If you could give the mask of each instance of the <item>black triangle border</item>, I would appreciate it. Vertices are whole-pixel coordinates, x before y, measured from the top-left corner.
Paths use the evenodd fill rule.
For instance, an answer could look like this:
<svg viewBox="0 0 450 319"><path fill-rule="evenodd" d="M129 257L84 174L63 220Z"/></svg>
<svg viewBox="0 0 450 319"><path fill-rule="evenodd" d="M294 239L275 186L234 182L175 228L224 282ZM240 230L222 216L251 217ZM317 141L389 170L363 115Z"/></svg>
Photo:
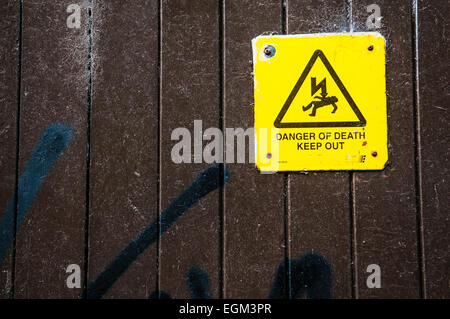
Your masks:
<svg viewBox="0 0 450 319"><path fill-rule="evenodd" d="M366 125L366 120L353 100L345 87L334 70L322 51L320 50L316 50L308 63L283 106L274 123L275 128L293 128L316 127L360 127ZM281 123L281 122L294 99L306 78L317 59L320 58L328 71L339 88L359 120L360 121L346 122L315 122Z"/></svg>

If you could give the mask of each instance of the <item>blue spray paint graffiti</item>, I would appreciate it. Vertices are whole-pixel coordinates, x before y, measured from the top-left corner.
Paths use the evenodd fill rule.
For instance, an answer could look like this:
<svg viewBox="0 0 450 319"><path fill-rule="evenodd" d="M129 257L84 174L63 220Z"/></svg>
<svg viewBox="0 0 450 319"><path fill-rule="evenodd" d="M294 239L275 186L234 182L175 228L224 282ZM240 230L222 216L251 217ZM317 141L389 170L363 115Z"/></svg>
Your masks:
<svg viewBox="0 0 450 319"><path fill-rule="evenodd" d="M105 268L101 274L90 283L87 289L87 294L82 294L80 298L98 299L102 297L116 281L140 255L152 244L181 216L190 208L197 203L205 196L216 189L224 185L229 180L230 176L228 169L223 171L219 165L215 165L206 169L199 174L192 184L181 193L165 210L160 217L149 225Z"/></svg>
<svg viewBox="0 0 450 319"><path fill-rule="evenodd" d="M226 169L222 171L219 165L214 165L201 172L190 186L177 197L166 209L157 220L152 223L131 242L105 269L88 287L86 296L91 299L101 298L134 261L170 227L175 221L207 194L224 185L230 179L230 173ZM29 160L22 175L19 180L17 198L17 229L20 226L35 196L51 168L55 162L68 146L74 135L73 130L64 123L56 123L49 126L42 135ZM304 255L298 259L290 260L280 264L269 297L273 299L292 297L298 297L306 293L307 298L331 298L332 273L330 264L325 258L318 254L310 253ZM208 274L198 267L191 267L187 274L187 283L192 299L211 299ZM13 239L15 201L14 196L0 222L0 262L2 261ZM155 291L150 294L149 299L170 299L172 295L163 291ZM286 264L290 273L291 282L288 290L286 286Z"/></svg>
<svg viewBox="0 0 450 319"><path fill-rule="evenodd" d="M270 299L277 299L298 298L303 296L305 292L308 299L327 299L331 298L332 280L332 269L327 259L320 255L312 252L304 255L297 259L292 259L280 264L269 296ZM286 277L291 278L290 282L286 283ZM287 277L286 275L286 265L288 269ZM287 283L289 286L285 287Z"/></svg>
<svg viewBox="0 0 450 319"><path fill-rule="evenodd" d="M306 293L306 298L311 299L327 299L331 298L332 284L332 269L327 259L319 254L310 252L303 255L297 259L288 260L279 265L268 299L281 299L298 298L302 296ZM187 274L187 283L192 299L210 299L209 286L209 279L208 274L198 267L191 267ZM149 299L158 299L172 299L171 295L164 291L155 291L150 294ZM290 278L290 283L286 283L286 278ZM286 264L288 267L289 274L286 273Z"/></svg>
<svg viewBox="0 0 450 319"><path fill-rule="evenodd" d="M201 269L202 268L196 267L191 267L187 273L187 277L188 287L191 294L191 299L210 299L211 297L209 290L210 290L209 285L209 278L206 272Z"/></svg>
<svg viewBox="0 0 450 319"><path fill-rule="evenodd" d="M191 295L191 299L210 299L211 297L209 283L210 282L208 274L199 267L192 267L188 270L187 277L187 285ZM154 291L149 295L148 299L172 299L172 296L168 293L164 291Z"/></svg>
<svg viewBox="0 0 450 319"><path fill-rule="evenodd" d="M131 242L87 287L87 292L82 294L79 298L97 299L103 296L138 257L144 251L160 237L174 222L203 197L226 183L230 177L230 173L226 169L222 172L219 165L214 165L201 172L190 186L177 197L166 209L159 218L160 230L158 232L158 220L154 221ZM301 296L306 292L308 298L331 298L332 273L330 264L323 256L313 253L308 253L298 259L290 260L280 264L269 298L276 299ZM211 299L208 274L199 267L191 267L187 274L187 283L192 299ZM150 294L149 299L172 299L171 295L164 291L155 291ZM288 290L285 284L286 264L290 272L291 283Z"/></svg>
<svg viewBox="0 0 450 319"><path fill-rule="evenodd" d="M67 147L72 139L74 134L72 129L64 123L54 123L47 128L41 136L39 141L32 154L18 183L17 202L17 227L18 229L25 216L35 196L46 177L47 174L55 162ZM9 203L8 207L0 222L0 264L13 240L15 202L14 195Z"/></svg>

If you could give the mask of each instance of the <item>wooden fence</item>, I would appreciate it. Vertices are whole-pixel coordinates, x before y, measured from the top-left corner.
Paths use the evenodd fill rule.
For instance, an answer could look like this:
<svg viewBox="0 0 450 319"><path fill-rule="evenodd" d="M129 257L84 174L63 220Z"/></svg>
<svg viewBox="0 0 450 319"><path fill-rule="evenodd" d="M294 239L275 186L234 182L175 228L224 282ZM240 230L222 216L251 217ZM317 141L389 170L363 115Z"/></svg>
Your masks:
<svg viewBox="0 0 450 319"><path fill-rule="evenodd" d="M449 1L328 0L144 0L140 1L80 0L41 1L36 0L3 0L0 5L0 77L0 175L0 209L3 259L0 265L0 298L76 298L80 296L114 298L143 298L159 296L233 298L296 297L297 284L311 285L322 268L331 267L331 298L449 298L449 132ZM383 171L260 174L253 164L224 164L205 172L221 180L226 173L230 177L224 186L214 181L198 203L193 198L203 191L191 183L212 164L176 164L171 160L172 130L183 126L192 131L194 120L202 120L203 127L253 127L253 85L251 39L266 32L285 34L354 31L367 31L368 6L374 2L381 8L381 31L387 42L386 57L389 146L389 166ZM381 267L381 288L367 287L367 267L373 263ZM66 268L75 263L81 270L81 288L68 288ZM69 28L67 7L72 3L81 6L81 28ZM94 280L106 269L103 278L108 284ZM299 273L309 274L313 279L301 279ZM146 228L148 237L136 238ZM157 219L167 213L171 220ZM131 242L128 252L118 255Z"/></svg>

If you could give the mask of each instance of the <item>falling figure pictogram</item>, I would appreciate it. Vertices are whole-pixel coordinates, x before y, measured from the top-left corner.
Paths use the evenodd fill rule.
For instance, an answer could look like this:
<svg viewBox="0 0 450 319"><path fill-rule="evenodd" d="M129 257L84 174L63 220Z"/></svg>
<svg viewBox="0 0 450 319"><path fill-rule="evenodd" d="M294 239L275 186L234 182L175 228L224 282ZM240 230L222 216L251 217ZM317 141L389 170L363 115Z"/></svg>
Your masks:
<svg viewBox="0 0 450 319"><path fill-rule="evenodd" d="M318 101L313 101L306 106L302 107L303 111L307 111L312 108L312 113L308 116L316 116L317 109L328 105L332 105L334 110L330 113L335 113L337 109L336 103L338 100L336 96L327 97L326 78L325 78L316 86L316 78L311 76L311 97L319 90L321 90L320 96L314 96L315 99L318 99Z"/></svg>

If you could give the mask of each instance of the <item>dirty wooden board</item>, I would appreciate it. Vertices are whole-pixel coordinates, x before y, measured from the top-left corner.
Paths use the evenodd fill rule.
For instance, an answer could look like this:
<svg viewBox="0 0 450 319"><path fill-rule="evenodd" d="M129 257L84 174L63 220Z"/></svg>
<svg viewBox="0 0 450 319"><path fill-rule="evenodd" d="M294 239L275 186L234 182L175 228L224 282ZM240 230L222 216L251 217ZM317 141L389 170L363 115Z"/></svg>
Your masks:
<svg viewBox="0 0 450 319"><path fill-rule="evenodd" d="M450 9L448 1L435 1L431 3L424 1L418 1L418 44L419 78L418 104L420 119L420 138L419 151L421 186L421 195L423 227L425 274L425 285L424 294L426 298L450 298L449 279L449 251L449 223L448 214L450 207L448 198L449 180L449 147L450 141L448 133L449 121L449 114L448 110L450 103L448 92L449 74L448 60L449 54L449 32L448 13Z"/></svg>
<svg viewBox="0 0 450 319"><path fill-rule="evenodd" d="M352 297L351 290L352 279L351 272L351 245L349 235L351 231L349 200L349 172L326 172L312 173L305 174L289 174L288 180L289 244L289 258L297 258L308 252L313 252L326 258L331 265L333 272L332 298L348 298ZM344 1L339 0L327 1L318 1L312 0L303 2L293 1L288 1L287 12L287 30L289 34L302 33L335 32L341 32L346 30L346 19Z"/></svg>
<svg viewBox="0 0 450 319"><path fill-rule="evenodd" d="M283 174L261 176L252 164L229 164L231 178L224 190L223 204L216 190L190 209L162 236L159 266L160 287L175 297L190 297L185 276L191 266L198 266L208 273L213 297L239 298L268 296L277 268L284 255L284 212L289 212L289 236L288 257L295 258L309 251L323 254L332 265L334 273L332 298L351 297L351 240L354 246L356 297L448 297L448 179L447 94L447 62L448 51L446 23L447 1L418 2L418 53L414 51L411 1L377 2L381 9L383 28L368 30L366 26L368 0L347 1L353 11L354 31L379 31L385 36L387 43L387 79L390 155L390 164L384 172L357 172L350 181L346 172L328 173L290 174L283 185ZM252 100L250 39L263 31L281 31L281 0L236 1L164 1L163 7L161 114L158 111L158 1L130 6L94 1L91 147L89 261L89 280L93 279L127 244L183 191L208 164L173 164L170 153L175 142L169 138L176 127L188 127L192 133L194 119L204 120L203 127L249 127L253 125ZM66 27L67 6L74 2L65 0L58 3L24 0L20 137L18 177L26 175L26 166L37 146L61 146L48 140L68 142L67 148L54 161L32 201L18 232L14 297L77 298L81 289L67 289L65 268L70 264L78 264L84 273L86 193L86 149L88 90L88 1L78 1L82 8L81 30ZM3 180L0 195L0 217L4 215L13 196L16 171L16 111L18 100L18 1L8 0L1 4L0 40L1 44L0 99L3 108L0 117L0 169ZM298 2L293 0L287 2L288 33L338 32L347 29L343 1ZM147 297L157 286L157 243L154 243L113 286L106 297ZM10 247L0 269L0 298L8 298L10 294L13 251ZM368 289L366 267L373 263L381 265L381 289ZM219 51L220 11L223 15L223 52ZM18 209L26 207L30 198L21 198ZM287 185L289 191L285 208L282 193ZM419 59L416 75L413 58L416 53ZM161 180L158 198L158 164ZM158 126L162 134L158 150ZM58 121L68 126L50 126ZM69 127L75 132L70 140ZM423 233L417 233L422 221Z"/></svg>
<svg viewBox="0 0 450 319"><path fill-rule="evenodd" d="M53 164L30 206L17 232L15 290L15 298L74 298L80 293L80 289L68 289L66 285L66 267L71 264L79 265L83 272L84 242L85 191L86 110L87 92L87 10L82 6L81 29L69 29L66 23L67 15L66 8L74 1L42 2L41 1L23 1L23 35L20 131L19 176L24 173L25 167L41 138L41 153L37 156L26 169L41 170L40 166L34 166L37 162L41 165L51 162L56 150L64 143L69 143L67 148ZM34 177L33 181L28 180L21 189L19 182L19 194L26 191L43 176ZM60 125L51 128L47 135L41 136L48 127L56 122L65 123L66 127ZM19 212L22 205L26 206L26 200L19 200ZM70 141L70 131L67 127L73 129L73 137ZM24 198L31 194L23 193Z"/></svg>
<svg viewBox="0 0 450 319"><path fill-rule="evenodd" d="M205 163L199 164L175 164L171 158L172 147L178 142L171 140L172 131L179 127L187 127L191 133L194 128L194 120L202 120L203 130L212 127L218 127L219 122L218 31L218 17L219 7L217 1L205 0L200 1L162 0L162 39L161 120L161 168L160 195L161 211L165 209L177 196L189 186L200 173L210 165ZM188 298L190 295L187 284L187 273L191 267L198 267L209 276L211 296L217 298L219 294L219 192L216 190L206 196L198 203L187 211L161 236L159 265L160 269L160 288L175 298Z"/></svg>
<svg viewBox="0 0 450 319"><path fill-rule="evenodd" d="M92 100L90 194L89 242L89 281L93 280L145 227L157 218L158 134L158 2L149 0L130 5L124 2L113 2L95 1L93 6L92 69ZM116 282L106 294L105 298L147 298L157 287L157 246L155 242L140 256Z"/></svg>
<svg viewBox="0 0 450 319"><path fill-rule="evenodd" d="M0 59L2 63L0 71L0 101L2 109L0 116L0 145L2 145L2 149L0 153L0 175L2 179L0 186L0 219L4 216L10 202L14 199L16 160L16 120L17 98L17 87L18 83L17 78L18 67L19 49L18 43L19 33L18 25L19 21L19 8L17 2L13 0L3 1L0 5L0 10L3 14L0 23ZM6 298L10 297L12 280L12 259L13 245L11 244L9 250L0 262L0 299ZM14 226L14 222L8 226L8 231L13 233Z"/></svg>
<svg viewBox="0 0 450 319"><path fill-rule="evenodd" d="M232 163L226 165L232 177L225 187L224 206L224 298L267 298L273 283L278 265L284 261L284 244L283 176L279 174L261 174L254 165L248 163L248 151L246 164ZM280 1L270 0L258 1L226 0L224 8L225 29L224 58L224 127L233 128L252 128L254 124L253 113L253 89L252 66L251 39L267 31L281 32L281 8ZM246 150L253 152L246 143ZM235 149L234 156L235 162L237 153Z"/></svg>
<svg viewBox="0 0 450 319"><path fill-rule="evenodd" d="M359 172L354 174L353 186L354 194L354 218L356 231L355 244L357 298L394 298L420 298L420 289L417 239L414 143L414 120L411 48L411 0L394 2L388 1L375 2L381 7L382 28L378 30L386 39L387 64L386 69L388 116L389 165L383 172ZM369 14L366 9L373 1L353 1L353 19L356 31L367 31L366 22ZM381 267L381 289L369 289L366 284L368 274L365 269L373 263Z"/></svg>

